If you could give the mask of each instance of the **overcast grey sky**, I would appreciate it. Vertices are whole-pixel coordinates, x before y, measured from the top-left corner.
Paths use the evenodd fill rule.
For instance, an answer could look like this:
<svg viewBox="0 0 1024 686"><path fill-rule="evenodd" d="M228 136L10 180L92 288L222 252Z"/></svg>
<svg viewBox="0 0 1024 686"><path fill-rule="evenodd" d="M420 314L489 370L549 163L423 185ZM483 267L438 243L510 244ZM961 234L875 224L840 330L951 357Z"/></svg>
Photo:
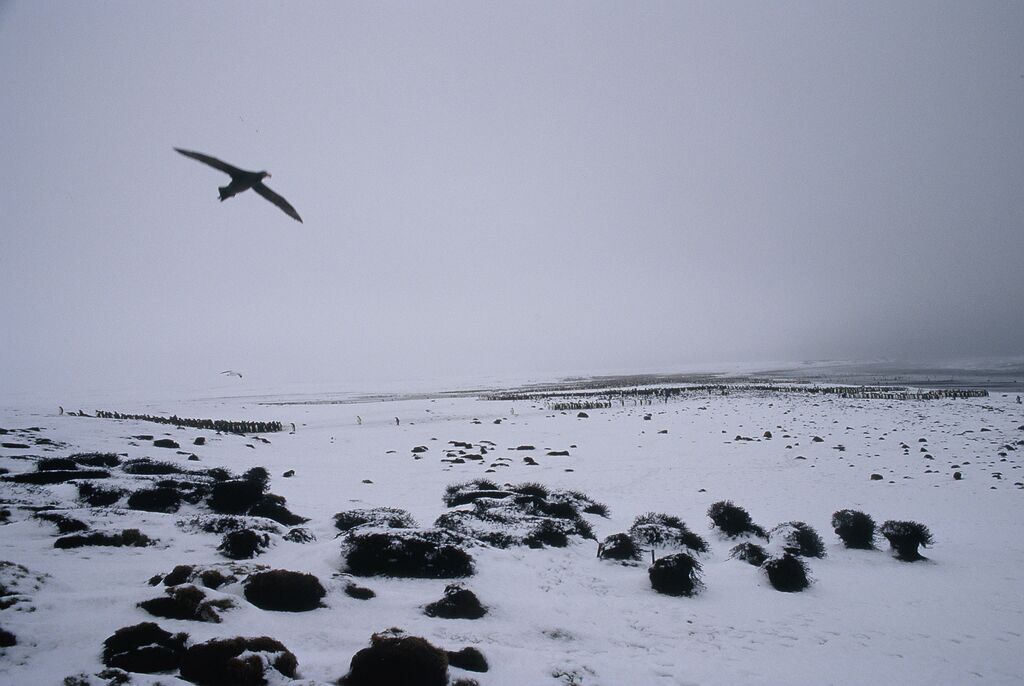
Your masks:
<svg viewBox="0 0 1024 686"><path fill-rule="evenodd" d="M0 388L12 391L219 382L222 369L243 370L246 383L344 381L588 370L683 369L692 364L823 358L927 359L1024 353L1024 2L405 2L399 3L5 2L0 7ZM202 151L244 168L271 171L268 185L292 202L306 222L299 225L251 191L220 204L216 190L228 177L172 151L172 145Z"/></svg>

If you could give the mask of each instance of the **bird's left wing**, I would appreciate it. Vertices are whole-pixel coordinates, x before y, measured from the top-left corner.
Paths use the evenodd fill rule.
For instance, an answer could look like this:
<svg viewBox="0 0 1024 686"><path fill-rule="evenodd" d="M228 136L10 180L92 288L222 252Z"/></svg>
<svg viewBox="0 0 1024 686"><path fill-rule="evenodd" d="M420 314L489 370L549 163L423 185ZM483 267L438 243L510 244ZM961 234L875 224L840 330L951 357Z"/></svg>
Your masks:
<svg viewBox="0 0 1024 686"><path fill-rule="evenodd" d="M277 206L289 216L302 223L302 219L297 212L284 198L273 191L261 182L258 182L251 187L259 194Z"/></svg>
<svg viewBox="0 0 1024 686"><path fill-rule="evenodd" d="M230 175L233 177L237 174L243 173L243 171L214 157L197 152L174 148L178 152L183 155L204 163L212 167Z"/></svg>

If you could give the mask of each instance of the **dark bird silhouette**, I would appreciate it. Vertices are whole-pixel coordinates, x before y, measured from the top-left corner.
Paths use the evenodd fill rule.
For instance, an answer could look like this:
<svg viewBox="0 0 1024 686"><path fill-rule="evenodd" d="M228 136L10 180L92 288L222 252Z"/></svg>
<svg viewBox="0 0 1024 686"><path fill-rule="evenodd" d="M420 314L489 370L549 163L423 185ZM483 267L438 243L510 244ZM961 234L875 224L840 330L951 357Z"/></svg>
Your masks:
<svg viewBox="0 0 1024 686"><path fill-rule="evenodd" d="M244 376L240 372L233 370L226 370L219 373L222 375L233 376L241 379Z"/></svg>
<svg viewBox="0 0 1024 686"><path fill-rule="evenodd" d="M178 152L183 155L199 161L231 176L231 181L227 186L219 187L220 199L222 201L251 188L259 194L277 206L289 216L302 223L302 219L297 212L284 198L273 191L262 182L263 178L268 178L272 175L265 171L253 172L240 169L213 157L197 152L174 148Z"/></svg>

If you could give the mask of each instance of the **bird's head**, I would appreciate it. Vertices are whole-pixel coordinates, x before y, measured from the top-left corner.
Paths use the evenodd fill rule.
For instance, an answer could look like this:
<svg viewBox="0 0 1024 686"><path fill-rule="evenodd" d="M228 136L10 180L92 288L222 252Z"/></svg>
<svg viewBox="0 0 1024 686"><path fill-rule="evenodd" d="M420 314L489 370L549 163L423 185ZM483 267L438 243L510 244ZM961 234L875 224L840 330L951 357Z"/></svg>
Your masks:
<svg viewBox="0 0 1024 686"><path fill-rule="evenodd" d="M260 171L259 174L260 178L270 178L271 176L270 172L264 171Z"/></svg>

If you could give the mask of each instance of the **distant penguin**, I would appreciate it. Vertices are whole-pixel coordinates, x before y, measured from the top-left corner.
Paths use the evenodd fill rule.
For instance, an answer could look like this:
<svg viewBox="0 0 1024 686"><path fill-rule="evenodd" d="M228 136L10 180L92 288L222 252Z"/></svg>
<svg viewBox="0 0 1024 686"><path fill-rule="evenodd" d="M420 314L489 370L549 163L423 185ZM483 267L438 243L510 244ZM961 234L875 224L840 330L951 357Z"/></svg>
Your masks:
<svg viewBox="0 0 1024 686"><path fill-rule="evenodd" d="M362 421L361 416L357 415L357 425L362 425Z"/></svg>
<svg viewBox="0 0 1024 686"><path fill-rule="evenodd" d="M399 418L397 417L395 417L396 426L399 426L400 424Z"/></svg>
<svg viewBox="0 0 1024 686"><path fill-rule="evenodd" d="M61 406L59 406L59 410L60 410L59 414L62 415L64 414L64 408ZM1019 396L1018 398L1018 403L1019 401Z"/></svg>

